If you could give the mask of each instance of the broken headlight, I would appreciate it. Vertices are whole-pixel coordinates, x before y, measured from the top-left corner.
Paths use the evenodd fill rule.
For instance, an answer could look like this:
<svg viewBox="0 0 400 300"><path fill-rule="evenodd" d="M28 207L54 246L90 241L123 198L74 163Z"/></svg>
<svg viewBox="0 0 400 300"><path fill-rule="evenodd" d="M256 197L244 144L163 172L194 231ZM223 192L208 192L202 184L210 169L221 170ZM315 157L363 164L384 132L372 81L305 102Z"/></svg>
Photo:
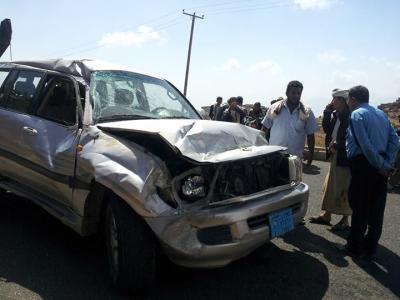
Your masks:
<svg viewBox="0 0 400 300"><path fill-rule="evenodd" d="M302 159L296 156L290 156L288 160L289 160L289 170L290 180L295 182L299 182L302 181Z"/></svg>
<svg viewBox="0 0 400 300"><path fill-rule="evenodd" d="M198 198L205 197L206 195L206 189L204 179L202 176L198 175L193 175L186 177L183 181L181 191L184 196L190 198Z"/></svg>

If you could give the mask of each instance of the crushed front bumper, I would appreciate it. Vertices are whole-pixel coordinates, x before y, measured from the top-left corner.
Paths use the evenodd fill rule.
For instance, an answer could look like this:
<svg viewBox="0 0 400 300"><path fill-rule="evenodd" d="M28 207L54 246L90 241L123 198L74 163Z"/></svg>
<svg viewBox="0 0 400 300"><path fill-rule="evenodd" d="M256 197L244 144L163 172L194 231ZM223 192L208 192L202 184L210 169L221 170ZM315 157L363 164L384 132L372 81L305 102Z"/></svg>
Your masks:
<svg viewBox="0 0 400 300"><path fill-rule="evenodd" d="M270 230L268 218L268 214L287 208L291 208L295 224L300 224L307 211L309 191L308 186L302 182L287 189L273 192L258 193L241 201L218 206L208 206L173 216L150 218L146 220L157 236L170 259L177 264L189 267L208 268L224 266L237 259L246 256L258 247L270 240Z"/></svg>

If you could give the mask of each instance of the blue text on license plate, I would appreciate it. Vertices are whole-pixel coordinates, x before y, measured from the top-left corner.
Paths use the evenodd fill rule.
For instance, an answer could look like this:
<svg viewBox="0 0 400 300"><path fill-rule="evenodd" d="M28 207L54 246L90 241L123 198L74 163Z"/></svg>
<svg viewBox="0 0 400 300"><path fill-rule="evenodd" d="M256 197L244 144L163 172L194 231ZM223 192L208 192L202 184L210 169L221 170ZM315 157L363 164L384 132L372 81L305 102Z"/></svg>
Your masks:
<svg viewBox="0 0 400 300"><path fill-rule="evenodd" d="M271 232L271 239L284 234L294 229L294 225L292 211L291 209L285 209L269 214L269 221Z"/></svg>

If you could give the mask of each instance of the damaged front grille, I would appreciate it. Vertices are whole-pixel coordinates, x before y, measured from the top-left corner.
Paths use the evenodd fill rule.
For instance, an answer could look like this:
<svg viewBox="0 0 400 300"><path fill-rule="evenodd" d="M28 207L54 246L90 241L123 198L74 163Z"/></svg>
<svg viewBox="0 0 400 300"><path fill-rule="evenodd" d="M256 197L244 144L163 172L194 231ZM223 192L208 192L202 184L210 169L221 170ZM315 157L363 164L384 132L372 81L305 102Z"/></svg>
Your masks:
<svg viewBox="0 0 400 300"><path fill-rule="evenodd" d="M226 163L220 166L217 179L215 182L213 193L212 202L219 201L239 196L248 195L274 187L284 185L290 183L289 176L289 168L287 156L279 152L275 153L243 160Z"/></svg>
<svg viewBox="0 0 400 300"><path fill-rule="evenodd" d="M205 165L194 168L182 173L173 179L174 192L174 196L188 204L192 204L202 200L211 203L215 203L236 197L249 195L276 187L290 184L289 165L288 155L282 152L275 152L260 156L243 159L238 160ZM199 196L193 194L199 189L205 193Z"/></svg>

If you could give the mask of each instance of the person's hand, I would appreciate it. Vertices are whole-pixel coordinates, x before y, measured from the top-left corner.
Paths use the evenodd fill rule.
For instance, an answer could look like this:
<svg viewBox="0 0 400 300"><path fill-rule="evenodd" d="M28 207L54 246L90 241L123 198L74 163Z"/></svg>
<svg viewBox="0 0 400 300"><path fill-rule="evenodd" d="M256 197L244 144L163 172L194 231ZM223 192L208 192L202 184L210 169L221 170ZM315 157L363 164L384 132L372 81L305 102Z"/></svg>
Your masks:
<svg viewBox="0 0 400 300"><path fill-rule="evenodd" d="M325 110L331 112L333 112L334 108L333 105L333 101L332 101L326 106Z"/></svg>
<svg viewBox="0 0 400 300"><path fill-rule="evenodd" d="M336 153L337 149L336 151L336 143L333 143L333 144L329 146L329 150L332 154Z"/></svg>

